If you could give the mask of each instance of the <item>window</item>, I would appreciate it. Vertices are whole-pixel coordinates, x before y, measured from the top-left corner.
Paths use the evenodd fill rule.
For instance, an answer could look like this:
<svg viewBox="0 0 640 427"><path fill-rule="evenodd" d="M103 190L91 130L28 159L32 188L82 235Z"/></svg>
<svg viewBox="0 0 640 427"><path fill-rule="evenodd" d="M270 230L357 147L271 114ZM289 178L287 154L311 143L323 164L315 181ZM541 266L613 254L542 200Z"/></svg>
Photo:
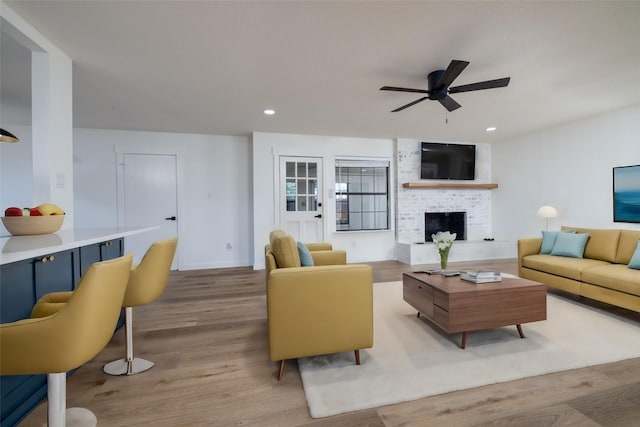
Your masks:
<svg viewBox="0 0 640 427"><path fill-rule="evenodd" d="M335 194L336 202L336 231L386 230L390 229L388 187L389 189L389 161L351 160L336 160Z"/></svg>
<svg viewBox="0 0 640 427"><path fill-rule="evenodd" d="M317 163L313 162L300 162L286 161L286 211L316 211L318 208L318 186Z"/></svg>

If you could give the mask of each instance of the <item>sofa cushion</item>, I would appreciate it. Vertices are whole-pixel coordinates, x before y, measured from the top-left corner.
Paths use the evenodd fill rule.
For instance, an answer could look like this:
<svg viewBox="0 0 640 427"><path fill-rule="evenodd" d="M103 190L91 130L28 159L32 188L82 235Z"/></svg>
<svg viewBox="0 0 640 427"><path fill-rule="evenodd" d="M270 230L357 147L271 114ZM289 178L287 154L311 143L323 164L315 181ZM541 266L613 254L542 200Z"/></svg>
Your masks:
<svg viewBox="0 0 640 427"><path fill-rule="evenodd" d="M615 262L621 264L628 264L635 250L640 239L640 231L630 230L621 230L617 253Z"/></svg>
<svg viewBox="0 0 640 427"><path fill-rule="evenodd" d="M611 264L604 266L597 266L584 269L582 273L582 281L588 283L627 293L640 296L640 270L629 269L626 265L620 264Z"/></svg>
<svg viewBox="0 0 640 427"><path fill-rule="evenodd" d="M301 265L299 254L296 242L293 238L281 230L275 230L270 233L270 248L275 258L278 268L300 267Z"/></svg>
<svg viewBox="0 0 640 427"><path fill-rule="evenodd" d="M309 250L308 249L302 242L297 242L297 247L300 259L301 265L303 267L315 266L314 265L314 261Z"/></svg>
<svg viewBox="0 0 640 427"><path fill-rule="evenodd" d="M640 270L640 241L638 241L636 249L630 261L629 260L628 268L639 270Z"/></svg>
<svg viewBox="0 0 640 427"><path fill-rule="evenodd" d="M559 232L557 231L542 231L542 240L540 252L542 254L550 254L554 246ZM575 230L564 230L561 232L575 233Z"/></svg>
<svg viewBox="0 0 640 427"><path fill-rule="evenodd" d="M585 250L585 246L590 236L589 233L573 234L562 232L557 235L556 241L551 252L551 255L578 258L583 258Z"/></svg>
<svg viewBox="0 0 640 427"><path fill-rule="evenodd" d="M543 254L523 256L522 263L523 267L576 280L581 280L581 273L585 268L610 265L604 261L582 258L573 258Z"/></svg>
<svg viewBox="0 0 640 427"><path fill-rule="evenodd" d="M561 230L576 230L577 233L588 233L590 236L585 247L583 258L587 258L611 262L615 262L619 239L621 230L617 229L593 229L561 226Z"/></svg>

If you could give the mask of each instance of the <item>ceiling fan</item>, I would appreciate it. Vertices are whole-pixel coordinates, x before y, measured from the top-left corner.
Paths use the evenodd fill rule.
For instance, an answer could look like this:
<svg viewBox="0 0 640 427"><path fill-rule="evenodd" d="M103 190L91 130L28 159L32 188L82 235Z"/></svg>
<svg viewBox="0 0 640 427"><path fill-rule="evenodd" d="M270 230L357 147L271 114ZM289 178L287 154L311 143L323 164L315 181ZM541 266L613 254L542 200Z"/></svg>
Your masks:
<svg viewBox="0 0 640 427"><path fill-rule="evenodd" d="M505 87L509 84L510 77L503 78L462 85L453 87L449 87L453 82L470 63L466 61L452 60L446 70L437 70L428 74L427 78L428 90L386 86L381 87L380 90L418 93L428 94L427 95L412 102L395 109L391 112L398 112L414 105L428 99L438 101L450 112L462 107L448 94Z"/></svg>

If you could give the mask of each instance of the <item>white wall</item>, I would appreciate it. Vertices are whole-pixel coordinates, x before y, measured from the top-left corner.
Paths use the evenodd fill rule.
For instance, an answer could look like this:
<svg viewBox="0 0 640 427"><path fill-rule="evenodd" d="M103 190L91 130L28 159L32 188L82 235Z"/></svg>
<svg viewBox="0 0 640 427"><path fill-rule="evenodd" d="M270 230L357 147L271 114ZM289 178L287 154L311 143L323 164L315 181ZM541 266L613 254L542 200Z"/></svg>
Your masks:
<svg viewBox="0 0 640 427"><path fill-rule="evenodd" d="M280 156L308 156L323 158L324 193L323 202L324 233L325 237L324 241L332 243L335 249L343 249L347 251L348 262L359 262L395 259L395 234L393 230L373 232L335 232L335 159L343 156L385 159L390 162L390 189L394 188L394 150L393 141L388 139L377 139L284 134L254 132L253 137L253 193L254 215L253 221L254 269L264 269L264 246L268 241L269 232L277 227L277 200L276 189ZM395 216L394 203L392 199L392 221Z"/></svg>
<svg viewBox="0 0 640 427"><path fill-rule="evenodd" d="M640 229L640 223L613 223L612 204L612 167L640 164L640 104L630 107L493 144L493 177L500 187L493 192L493 230L496 239L510 240L538 236L545 226L544 219L536 217L537 208L544 205L552 205L558 210L559 216L549 220L549 230L556 230L562 225L602 228Z"/></svg>
<svg viewBox="0 0 640 427"><path fill-rule="evenodd" d="M2 210L2 216L6 207L31 207L40 203L34 204L33 193L32 156L31 131L30 126L8 124L2 123L5 129L9 130L21 140L17 143L4 143L0 144L0 207Z"/></svg>
<svg viewBox="0 0 640 427"><path fill-rule="evenodd" d="M85 129L74 129L75 227L90 227L117 226L116 151L141 150L176 154L178 161L178 170L182 172L178 182L178 223L180 243L179 269L183 270L245 266L252 265L251 216L251 154L249 138L228 136ZM231 249L226 248L231 242Z"/></svg>
<svg viewBox="0 0 640 427"><path fill-rule="evenodd" d="M8 199L15 193L4 193L0 198L3 207L17 205L20 201L24 207L49 202L57 204L68 213L62 228L72 228L74 212L69 209L73 203L72 130L72 60L17 14L5 3L1 1L0 16L2 23L2 37L12 37L31 51L32 101L31 131L23 133L29 136L17 144L31 144L30 159L25 157L26 149L4 148L0 149L3 164L10 162L20 162L20 167L31 173L31 180L25 180L24 187L18 179L23 173L16 176L10 174L16 165L0 171L1 189L8 185L31 196L27 204L26 198Z"/></svg>

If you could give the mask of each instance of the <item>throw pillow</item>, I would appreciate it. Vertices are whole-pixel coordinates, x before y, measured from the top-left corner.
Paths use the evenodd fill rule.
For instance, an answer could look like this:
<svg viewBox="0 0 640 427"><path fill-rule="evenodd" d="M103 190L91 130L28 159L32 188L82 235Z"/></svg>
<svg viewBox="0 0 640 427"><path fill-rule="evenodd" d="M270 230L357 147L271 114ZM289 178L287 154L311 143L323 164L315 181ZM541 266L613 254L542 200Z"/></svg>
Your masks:
<svg viewBox="0 0 640 427"><path fill-rule="evenodd" d="M557 237L560 232L576 234L576 230L563 230L559 232L557 231L542 231L542 243L540 251L540 254L550 254L556 242Z"/></svg>
<svg viewBox="0 0 640 427"><path fill-rule="evenodd" d="M637 244L636 249L628 265L628 268L640 270L640 239Z"/></svg>
<svg viewBox="0 0 640 427"><path fill-rule="evenodd" d="M297 242L297 246L301 263L301 266L304 267L314 266L314 262L309 250L308 249L303 243L299 242Z"/></svg>
<svg viewBox="0 0 640 427"><path fill-rule="evenodd" d="M575 234L562 232L557 235L555 244L551 252L551 255L563 256L577 258L583 258L585 246L590 236L588 233L581 233Z"/></svg>

